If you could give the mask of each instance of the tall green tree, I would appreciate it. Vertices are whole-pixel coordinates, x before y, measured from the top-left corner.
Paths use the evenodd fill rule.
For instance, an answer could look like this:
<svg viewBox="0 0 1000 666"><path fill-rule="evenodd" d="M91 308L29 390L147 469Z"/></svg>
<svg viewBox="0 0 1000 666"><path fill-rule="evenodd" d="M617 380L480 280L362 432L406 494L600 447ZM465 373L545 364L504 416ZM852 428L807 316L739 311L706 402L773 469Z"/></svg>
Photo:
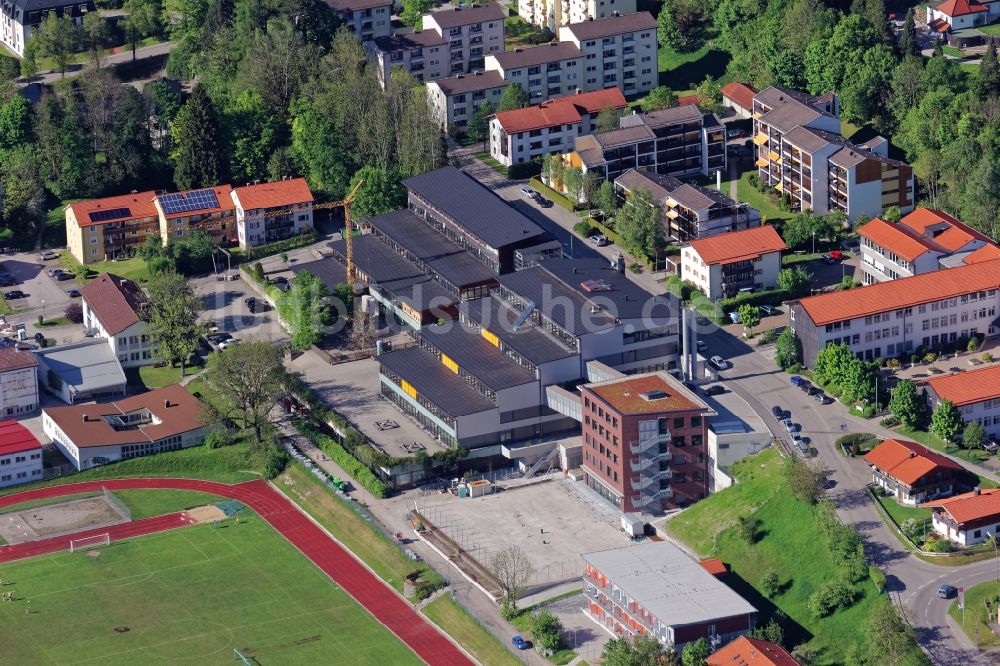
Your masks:
<svg viewBox="0 0 1000 666"><path fill-rule="evenodd" d="M50 57L56 62L57 68L64 77L73 53L79 42L79 30L67 13L59 17L55 11L48 14L37 31L36 35L39 54L44 57Z"/></svg>
<svg viewBox="0 0 1000 666"><path fill-rule="evenodd" d="M655 258L660 250L664 248L666 243L661 210L653 201L649 191L639 187L632 192L618 212L615 219L615 228L626 248L649 258Z"/></svg>
<svg viewBox="0 0 1000 666"><path fill-rule="evenodd" d="M395 170L388 171L372 166L365 166L355 174L350 183L350 189L354 188L358 181L363 178L364 182L351 205L351 213L352 219L359 221L371 216L378 215L398 210L405 207L407 194L402 184L400 174Z"/></svg>
<svg viewBox="0 0 1000 666"><path fill-rule="evenodd" d="M647 112L669 108L676 106L678 102L678 96L673 90L666 86L659 86L652 90L649 94L640 101L641 108Z"/></svg>
<svg viewBox="0 0 1000 666"><path fill-rule="evenodd" d="M233 180L240 183L268 179L268 160L278 149L284 137L284 124L280 116L276 116L272 108L266 104L256 89L248 88L239 94L226 110L224 116L230 142L229 151L229 172Z"/></svg>
<svg viewBox="0 0 1000 666"><path fill-rule="evenodd" d="M917 393L914 383L910 380L902 380L893 388L888 408L890 413L904 425L909 428L914 428L922 421L924 414L924 403Z"/></svg>
<svg viewBox="0 0 1000 666"><path fill-rule="evenodd" d="M951 401L943 400L938 403L933 412L931 420L931 432L939 437L946 442L954 442L964 426L964 422L958 410Z"/></svg>
<svg viewBox="0 0 1000 666"><path fill-rule="evenodd" d="M708 35L708 30L711 20L710 6L699 0L665 0L660 9L660 13L658 17L658 40L661 46L680 52L689 52L698 50L703 44Z"/></svg>
<svg viewBox="0 0 1000 666"><path fill-rule="evenodd" d="M866 640L868 663L876 663L888 666L898 666L910 658L914 650L915 637L912 627L901 617L899 612L892 602L884 599L880 599L873 605L863 628Z"/></svg>
<svg viewBox="0 0 1000 666"><path fill-rule="evenodd" d="M36 151L31 144L25 144L7 152L0 166L0 214L2 214L2 227L24 235L34 236L37 230L44 224L46 195L39 169Z"/></svg>
<svg viewBox="0 0 1000 666"><path fill-rule="evenodd" d="M704 637L686 644L681 656L681 662L683 666L705 666L706 660L711 654L711 649Z"/></svg>
<svg viewBox="0 0 1000 666"><path fill-rule="evenodd" d="M703 82L697 87L696 92L699 108L705 112L710 113L717 113L721 111L722 107L722 98L720 85L713 79L707 75Z"/></svg>
<svg viewBox="0 0 1000 666"><path fill-rule="evenodd" d="M485 142L489 136L489 127L488 129L489 116L493 114L493 109L491 105L488 101L483 101L477 108L468 122L466 129L466 134L468 139L473 142Z"/></svg>
<svg viewBox="0 0 1000 666"><path fill-rule="evenodd" d="M779 271L777 282L778 287L786 292L789 298L798 298L808 294L811 288L813 275L800 265L793 268L783 269Z"/></svg>
<svg viewBox="0 0 1000 666"><path fill-rule="evenodd" d="M88 12L84 17L82 24L82 33L83 41L87 48L91 53L93 59L96 66L100 67L100 53L106 47L110 40L111 34L110 26L104 16L97 12Z"/></svg>
<svg viewBox="0 0 1000 666"><path fill-rule="evenodd" d="M614 638L605 643L601 656L601 663L605 666L667 666L674 661L672 652L668 652L657 639L648 635L638 635L632 638L625 636Z"/></svg>
<svg viewBox="0 0 1000 666"><path fill-rule="evenodd" d="M183 377L188 357L198 349L203 328L197 321L202 307L202 300L194 294L186 278L176 272L168 271L153 276L148 283L148 307L143 310L143 316L150 339L157 347L157 355L171 363L179 361Z"/></svg>
<svg viewBox="0 0 1000 666"><path fill-rule="evenodd" d="M746 332L750 334L756 326L760 324L761 318L760 308L749 303L745 303L738 308L738 317L740 322L744 327Z"/></svg>
<svg viewBox="0 0 1000 666"><path fill-rule="evenodd" d="M291 281L289 290L280 296L277 303L278 313L290 330L292 343L296 348L303 349L310 347L321 339L324 329L330 322L331 318L328 288L320 279L306 271L299 271Z"/></svg>
<svg viewBox="0 0 1000 666"><path fill-rule="evenodd" d="M614 189L614 185L609 181L604 181L598 188L592 201L592 205L599 209L604 219L609 220L613 218L618 209L618 199Z"/></svg>
<svg viewBox="0 0 1000 666"><path fill-rule="evenodd" d="M909 55L915 56L920 54L920 50L916 32L914 7L909 7L904 18L904 23L899 38L899 50L904 56Z"/></svg>
<svg viewBox="0 0 1000 666"><path fill-rule="evenodd" d="M982 425L979 421L971 421L964 429L962 437L962 446L968 449L979 449L983 448L988 440L988 437Z"/></svg>
<svg viewBox="0 0 1000 666"><path fill-rule="evenodd" d="M24 96L16 95L0 107L0 155L19 146L32 142L34 138L34 110L30 102Z"/></svg>
<svg viewBox="0 0 1000 666"><path fill-rule="evenodd" d="M960 202L963 221L995 239L1000 231L1000 151L989 150L981 156L966 177L964 186L960 191Z"/></svg>
<svg viewBox="0 0 1000 666"><path fill-rule="evenodd" d="M801 363L802 350L800 341L790 328L786 327L778 337L775 342L775 361L780 368L786 369L796 364Z"/></svg>
<svg viewBox="0 0 1000 666"><path fill-rule="evenodd" d="M595 120L595 131L599 133L618 129L620 119L623 113L618 109L610 107L600 110Z"/></svg>
<svg viewBox="0 0 1000 666"><path fill-rule="evenodd" d="M126 42L131 47L133 62L136 58L136 50L138 45L143 39L152 35L160 30L160 8L156 0L126 0L122 8L127 14L123 24Z"/></svg>
<svg viewBox="0 0 1000 666"><path fill-rule="evenodd" d="M1000 66L998 63L995 43L991 39L982 58L975 85L976 92L981 100L985 100L1000 94Z"/></svg>
<svg viewBox="0 0 1000 666"><path fill-rule="evenodd" d="M802 54L806 50L816 31L820 27L825 7L821 0L793 0L786 8L783 23L785 27L780 36L783 45L791 52Z"/></svg>
<svg viewBox="0 0 1000 666"><path fill-rule="evenodd" d="M217 112L204 87L199 84L179 112L173 127L175 151L172 156L175 164L174 179L178 187L183 190L198 187L214 186L224 179L222 165L222 153L219 138L221 131Z"/></svg>
<svg viewBox="0 0 1000 666"><path fill-rule="evenodd" d="M523 108L529 105L530 101L527 92L517 83L510 83L504 90L498 102L497 112Z"/></svg>
<svg viewBox="0 0 1000 666"><path fill-rule="evenodd" d="M418 28L422 25L422 15L430 13L433 6L432 0L402 0L403 9L400 15L400 20L406 25Z"/></svg>

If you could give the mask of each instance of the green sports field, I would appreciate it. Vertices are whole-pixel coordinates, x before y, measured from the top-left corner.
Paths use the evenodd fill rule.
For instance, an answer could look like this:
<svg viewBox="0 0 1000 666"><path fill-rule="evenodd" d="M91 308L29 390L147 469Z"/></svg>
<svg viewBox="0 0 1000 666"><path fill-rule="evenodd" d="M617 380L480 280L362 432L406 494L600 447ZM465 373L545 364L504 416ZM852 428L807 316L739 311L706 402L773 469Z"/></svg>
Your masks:
<svg viewBox="0 0 1000 666"><path fill-rule="evenodd" d="M198 525L112 544L105 548L74 553L66 552L0 565L1 592L14 592L15 602L0 601L0 663L62 666L70 664L233 664L235 647L260 665L333 664L407 665L423 663L399 640L383 627L260 518L249 514L238 525L227 522L222 526Z"/></svg>

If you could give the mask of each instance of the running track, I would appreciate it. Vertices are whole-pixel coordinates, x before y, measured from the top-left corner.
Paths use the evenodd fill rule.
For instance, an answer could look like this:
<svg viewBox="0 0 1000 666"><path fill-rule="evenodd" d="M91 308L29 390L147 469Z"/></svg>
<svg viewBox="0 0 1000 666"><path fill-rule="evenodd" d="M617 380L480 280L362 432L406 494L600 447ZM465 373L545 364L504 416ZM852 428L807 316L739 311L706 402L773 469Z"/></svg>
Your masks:
<svg viewBox="0 0 1000 666"><path fill-rule="evenodd" d="M108 480L51 486L0 497L0 508L18 503L102 490L155 489L172 489L196 491L218 495L240 501L258 514L415 652L419 657L432 666L458 666L475 664L464 653L419 614L393 590L361 564L306 516L291 502L265 481L259 480L232 485L209 481L170 478ZM68 536L60 538L33 542L23 546L36 546L40 554L53 551L43 549L47 542L58 540L64 549L68 547ZM136 525L141 528L162 517L117 526ZM148 529L140 534L168 529L168 525L160 524L157 529ZM115 527L94 530L95 533L114 532ZM171 514L177 526L182 524L180 516ZM3 554L17 546L0 548Z"/></svg>

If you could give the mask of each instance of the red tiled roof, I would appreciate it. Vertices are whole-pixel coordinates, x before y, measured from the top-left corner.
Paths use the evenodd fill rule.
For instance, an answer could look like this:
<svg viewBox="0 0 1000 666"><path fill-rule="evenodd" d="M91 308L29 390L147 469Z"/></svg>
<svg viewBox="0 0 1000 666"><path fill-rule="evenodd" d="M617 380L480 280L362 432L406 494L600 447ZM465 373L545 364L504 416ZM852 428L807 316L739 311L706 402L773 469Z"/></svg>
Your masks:
<svg viewBox="0 0 1000 666"><path fill-rule="evenodd" d="M916 208L915 210L903 217L900 221L904 225L921 234L925 233L929 227L942 224L960 226L968 230L981 236L962 223L956 218L939 210L927 208Z"/></svg>
<svg viewBox="0 0 1000 666"><path fill-rule="evenodd" d="M712 558L703 560L698 563L701 567L714 576L719 577L728 574L728 570L725 564L719 558Z"/></svg>
<svg viewBox="0 0 1000 666"><path fill-rule="evenodd" d="M973 240L979 240L993 244L992 239L958 220L952 216L937 210L926 208L918 208L900 220L900 224L920 235L929 236L934 242L950 252L955 252L960 250ZM938 227L942 226L946 227L943 231L931 230L931 227Z"/></svg>
<svg viewBox="0 0 1000 666"><path fill-rule="evenodd" d="M995 398L1000 397L1000 365L993 365L984 368L944 375L927 380L928 384L939 398L948 400L957 406L971 404Z"/></svg>
<svg viewBox="0 0 1000 666"><path fill-rule="evenodd" d="M927 25L932 30L941 33L947 33L951 28L950 24L942 19L938 18Z"/></svg>
<svg viewBox="0 0 1000 666"><path fill-rule="evenodd" d="M0 420L0 456L4 456L31 450L41 449L41 445L35 436L24 426L14 419Z"/></svg>
<svg viewBox="0 0 1000 666"><path fill-rule="evenodd" d="M960 16L988 11L988 7L973 0L946 0L938 5L935 9L951 17Z"/></svg>
<svg viewBox="0 0 1000 666"><path fill-rule="evenodd" d="M109 335L116 335L139 321L139 308L145 297L140 287L133 281L106 272L85 285L81 290L81 295Z"/></svg>
<svg viewBox="0 0 1000 666"><path fill-rule="evenodd" d="M787 250L787 246L772 226L768 225L740 231L725 233L710 237L691 241L690 245L707 265L731 263L756 257L766 253Z"/></svg>
<svg viewBox="0 0 1000 666"><path fill-rule="evenodd" d="M929 251L934 251L945 253L944 249L925 239L907 227L887 222L879 218L874 218L858 230L859 235L868 239L880 247L889 250L905 260L912 262L922 255Z"/></svg>
<svg viewBox="0 0 1000 666"><path fill-rule="evenodd" d="M497 113L496 118L508 134L533 130L553 126L580 122L583 112L592 115L606 108L625 108L628 104L618 87L560 97L536 105Z"/></svg>
<svg viewBox="0 0 1000 666"><path fill-rule="evenodd" d="M170 214L164 213L163 217L167 219L171 219L196 215L202 215L229 210L233 210L235 206L232 199L231 194L233 188L229 184L206 188L198 188L175 193L181 197L186 197L189 193L201 191L208 189L213 190L219 205L215 207L195 209Z"/></svg>
<svg viewBox="0 0 1000 666"><path fill-rule="evenodd" d="M1000 287L1000 259L970 265L966 265L841 291L829 292L801 299L800 304L816 325L820 325L908 307L983 290L994 290Z"/></svg>
<svg viewBox="0 0 1000 666"><path fill-rule="evenodd" d="M710 655L705 660L706 666L801 666L799 661L794 658L781 646L775 643L763 640L740 636Z"/></svg>
<svg viewBox="0 0 1000 666"><path fill-rule="evenodd" d="M274 208L295 205L314 201L312 194L304 178L291 179L241 187L233 189L234 196L244 210Z"/></svg>
<svg viewBox="0 0 1000 666"><path fill-rule="evenodd" d="M43 410L77 447L112 446L155 441L204 427L201 417L202 404L181 385L172 385L111 403L78 405L47 408ZM146 408L159 422L133 429L116 430L105 417L135 412Z"/></svg>
<svg viewBox="0 0 1000 666"><path fill-rule="evenodd" d="M949 514L956 523L963 524L984 519L991 518L1000 520L1000 488L982 489L978 494L974 491L943 499L934 500L920 505L922 507L939 507Z"/></svg>
<svg viewBox="0 0 1000 666"><path fill-rule="evenodd" d="M950 459L923 446L914 442L905 440L887 439L864 456L864 460L886 474L904 483L912 486L923 476L940 468L950 469L961 472L962 467Z"/></svg>
<svg viewBox="0 0 1000 666"><path fill-rule="evenodd" d="M38 362L34 354L30 352L20 351L13 347L0 348L0 373L27 368L36 367Z"/></svg>
<svg viewBox="0 0 1000 666"><path fill-rule="evenodd" d="M964 258L964 264L975 264L1000 258L1000 247L992 244L987 244L972 252Z"/></svg>
<svg viewBox="0 0 1000 666"><path fill-rule="evenodd" d="M759 92L752 87L743 83L737 82L731 82L721 87L721 92L722 96L729 99L741 107L748 110L752 109L753 105L753 97Z"/></svg>
<svg viewBox="0 0 1000 666"><path fill-rule="evenodd" d="M667 379L660 373L653 373L631 376L625 378L584 385L587 389L621 414L634 414L659 413L679 411L705 411L705 407L692 401L681 391L677 385ZM648 400L642 397L643 393L660 391L665 395Z"/></svg>
<svg viewBox="0 0 1000 666"><path fill-rule="evenodd" d="M124 220L130 220L151 217L157 217L158 213L153 203L156 191L143 192L77 202L69 205L68 209L73 211L78 226L83 227L94 226ZM90 213L99 213L108 211L121 211L119 215L110 218L92 221Z"/></svg>

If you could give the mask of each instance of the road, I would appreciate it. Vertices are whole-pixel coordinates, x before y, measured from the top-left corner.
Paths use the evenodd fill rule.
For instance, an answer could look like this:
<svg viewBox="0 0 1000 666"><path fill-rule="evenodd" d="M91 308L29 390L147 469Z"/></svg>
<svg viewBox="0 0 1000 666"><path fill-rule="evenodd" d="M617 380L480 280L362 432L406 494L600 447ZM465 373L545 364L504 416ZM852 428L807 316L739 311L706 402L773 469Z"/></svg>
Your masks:
<svg viewBox="0 0 1000 666"><path fill-rule="evenodd" d="M30 83L40 83L51 85L63 79L72 77L93 66L93 62L89 61L85 63L70 65L67 69L65 77L57 71L40 72L30 80L21 79L17 80L20 85L26 85ZM176 46L176 42L163 42L136 49L136 60L151 58L167 55ZM122 47L123 51L106 55L101 58L101 67L105 68L114 65L123 64L132 61L132 52L130 48Z"/></svg>

